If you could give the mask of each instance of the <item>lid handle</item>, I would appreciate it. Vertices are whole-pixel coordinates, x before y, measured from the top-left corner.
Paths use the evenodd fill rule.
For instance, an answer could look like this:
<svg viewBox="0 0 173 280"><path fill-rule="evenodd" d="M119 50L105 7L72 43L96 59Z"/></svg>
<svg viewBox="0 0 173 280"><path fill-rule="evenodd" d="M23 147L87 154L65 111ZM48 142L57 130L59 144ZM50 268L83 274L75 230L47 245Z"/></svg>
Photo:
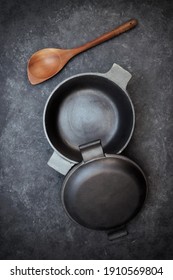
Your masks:
<svg viewBox="0 0 173 280"><path fill-rule="evenodd" d="M102 147L101 142L100 140L96 140L91 142L90 142L79 146L80 152L81 150L82 157L84 162L86 162L92 159L100 157L103 157L104 155Z"/></svg>
<svg viewBox="0 0 173 280"><path fill-rule="evenodd" d="M108 233L108 237L109 241L114 241L114 240L125 236L128 235L128 232L125 225L120 227L116 229L115 229L112 231Z"/></svg>

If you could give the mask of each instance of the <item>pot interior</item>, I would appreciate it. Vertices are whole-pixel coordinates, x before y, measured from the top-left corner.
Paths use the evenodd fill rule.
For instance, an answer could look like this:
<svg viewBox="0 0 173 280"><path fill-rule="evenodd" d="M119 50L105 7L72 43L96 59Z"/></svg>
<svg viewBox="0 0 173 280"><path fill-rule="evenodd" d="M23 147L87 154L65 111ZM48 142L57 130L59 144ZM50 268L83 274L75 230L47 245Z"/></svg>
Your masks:
<svg viewBox="0 0 173 280"><path fill-rule="evenodd" d="M81 154L79 149L79 145L93 141L96 139L100 139L105 153L118 153L125 147L131 136L134 123L134 115L132 105L129 98L123 90L114 83L105 77L94 74L90 75L86 74L84 75L76 76L66 81L57 88L52 95L47 104L45 112L45 129L50 142L57 151L67 158L78 162L82 160Z"/></svg>

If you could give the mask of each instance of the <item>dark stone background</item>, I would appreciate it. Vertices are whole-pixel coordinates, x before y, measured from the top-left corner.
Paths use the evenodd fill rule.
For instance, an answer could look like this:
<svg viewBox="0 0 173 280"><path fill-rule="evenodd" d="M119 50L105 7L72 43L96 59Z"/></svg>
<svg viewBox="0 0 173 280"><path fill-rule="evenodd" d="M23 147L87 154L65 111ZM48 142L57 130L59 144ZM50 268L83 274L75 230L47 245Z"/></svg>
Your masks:
<svg viewBox="0 0 173 280"><path fill-rule="evenodd" d="M106 0L72 1L68 0L58 1L25 1L0 0L0 40L1 44L0 71L0 167L0 259L173 259L173 253L173 150L172 131L173 117L172 113L173 109L173 58L172 54L173 44L173 1L144 1ZM134 104L136 113L136 125L134 134L130 143L123 154L136 161L144 170L149 182L149 195L144 207L138 216L128 225L129 235L110 243L105 233L86 229L72 222L65 214L60 199L61 187L64 177L53 170L46 164L52 152L43 132L42 121L42 116L45 103L50 93L58 83L74 74L85 72L107 72L111 67L114 61L132 73L133 77L128 86L128 90ZM37 86L32 86L28 81L26 73L27 60L35 51L46 47L71 48L84 43L110 30L130 18L135 18L139 19L139 25L135 29L90 50L71 60L59 74L50 80Z"/></svg>

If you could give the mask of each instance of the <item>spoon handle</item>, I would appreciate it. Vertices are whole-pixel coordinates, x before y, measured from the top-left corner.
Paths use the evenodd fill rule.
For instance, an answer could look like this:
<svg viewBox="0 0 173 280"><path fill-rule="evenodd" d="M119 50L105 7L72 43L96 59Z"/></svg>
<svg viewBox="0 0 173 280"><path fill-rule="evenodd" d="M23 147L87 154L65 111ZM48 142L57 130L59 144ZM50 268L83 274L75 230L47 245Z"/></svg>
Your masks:
<svg viewBox="0 0 173 280"><path fill-rule="evenodd" d="M104 42L125 32L133 28L137 25L138 21L135 19L131 19L131 20L117 27L113 30L104 34L93 40L79 47L73 49L73 54L75 55L86 50Z"/></svg>

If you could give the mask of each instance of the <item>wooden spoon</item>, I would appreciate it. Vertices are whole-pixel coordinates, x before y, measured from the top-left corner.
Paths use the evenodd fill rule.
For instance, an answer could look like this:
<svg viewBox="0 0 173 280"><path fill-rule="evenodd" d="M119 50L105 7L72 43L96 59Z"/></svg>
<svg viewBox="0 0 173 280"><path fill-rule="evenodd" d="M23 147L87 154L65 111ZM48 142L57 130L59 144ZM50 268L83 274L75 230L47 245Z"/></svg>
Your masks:
<svg viewBox="0 0 173 280"><path fill-rule="evenodd" d="M38 84L50 78L59 72L70 59L76 55L103 42L104 42L122 33L131 29L137 25L137 19L133 19L119 26L113 30L109 32L104 34L96 39L85 44L79 47L71 49L66 49L46 48L38 51L32 55L28 62L27 71L29 81L34 85Z"/></svg>

